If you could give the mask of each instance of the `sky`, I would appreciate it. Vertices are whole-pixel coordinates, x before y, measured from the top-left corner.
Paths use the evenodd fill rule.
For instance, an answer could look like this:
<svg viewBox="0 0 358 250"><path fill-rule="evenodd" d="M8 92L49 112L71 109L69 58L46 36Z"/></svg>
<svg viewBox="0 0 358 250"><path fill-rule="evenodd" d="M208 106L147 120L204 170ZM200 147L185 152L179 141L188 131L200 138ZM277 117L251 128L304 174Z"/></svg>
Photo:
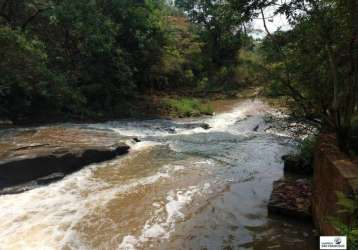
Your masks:
<svg viewBox="0 0 358 250"><path fill-rule="evenodd" d="M270 33L274 33L277 29L286 30L290 29L290 26L285 16L283 15L279 15L273 16L274 10L276 10L272 7L271 7L264 9L264 13L266 20L266 24ZM251 35L255 38L261 38L265 36L266 35L266 31L265 31L261 14L251 23L253 29L262 32L255 32ZM268 17L273 17L274 18L270 18Z"/></svg>

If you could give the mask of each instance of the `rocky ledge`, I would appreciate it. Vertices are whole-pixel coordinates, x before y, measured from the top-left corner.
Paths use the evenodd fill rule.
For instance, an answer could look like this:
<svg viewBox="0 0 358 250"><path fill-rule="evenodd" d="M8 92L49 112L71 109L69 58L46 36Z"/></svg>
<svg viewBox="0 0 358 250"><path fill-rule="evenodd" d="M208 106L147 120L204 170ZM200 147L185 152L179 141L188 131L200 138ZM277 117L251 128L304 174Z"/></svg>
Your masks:
<svg viewBox="0 0 358 250"><path fill-rule="evenodd" d="M274 182L273 186L273 190L269 201L268 208L269 213L274 214L279 214L302 219L311 219L311 202L312 192L311 181L307 179L301 179L293 180L283 179Z"/></svg>
<svg viewBox="0 0 358 250"><path fill-rule="evenodd" d="M89 164L106 161L128 152L129 146L121 142L121 138L117 137L111 133L101 132L72 128L60 128L46 128L17 132L13 135L11 131L7 135L2 137L0 143L0 194L9 194L22 192L33 188L39 185L44 185L63 178L65 176L76 171Z"/></svg>

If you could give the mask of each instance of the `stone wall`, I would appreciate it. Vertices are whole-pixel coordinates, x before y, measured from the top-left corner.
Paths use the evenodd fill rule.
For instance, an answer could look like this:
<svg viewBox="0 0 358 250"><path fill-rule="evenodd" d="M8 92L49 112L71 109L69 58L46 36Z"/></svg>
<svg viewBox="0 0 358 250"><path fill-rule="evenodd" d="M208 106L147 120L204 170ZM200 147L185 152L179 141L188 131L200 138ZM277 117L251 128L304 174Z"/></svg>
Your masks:
<svg viewBox="0 0 358 250"><path fill-rule="evenodd" d="M340 191L350 196L358 194L358 164L350 159L337 148L334 135L322 135L315 154L313 185L313 196L312 207L313 219L316 226L320 231L321 235L337 235L337 233L333 227L327 223L327 217L332 216L339 217L346 221L351 220L347 216L345 217L341 214L337 214L338 207L336 203L336 191Z"/></svg>

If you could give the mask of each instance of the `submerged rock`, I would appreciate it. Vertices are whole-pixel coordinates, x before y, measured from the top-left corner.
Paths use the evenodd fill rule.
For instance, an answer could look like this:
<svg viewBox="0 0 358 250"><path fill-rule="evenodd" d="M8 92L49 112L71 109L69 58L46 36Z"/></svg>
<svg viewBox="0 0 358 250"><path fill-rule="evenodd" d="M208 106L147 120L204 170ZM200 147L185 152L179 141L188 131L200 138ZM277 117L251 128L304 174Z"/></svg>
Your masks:
<svg viewBox="0 0 358 250"><path fill-rule="evenodd" d="M281 180L275 181L273 185L273 189L268 205L268 209L269 213L280 214L292 217L304 219L311 219L311 206L312 188L311 182L307 179L299 179L297 180Z"/></svg>
<svg viewBox="0 0 358 250"><path fill-rule="evenodd" d="M129 148L126 144L119 142L115 143L118 138L113 138L113 135L93 132L86 132L79 129L69 129L48 128L40 129L35 133L17 136L13 137L14 144L6 144L2 141L5 150L0 154L0 194L17 193L28 190L37 186L47 184L61 179L66 175L74 172L89 164L106 161L128 152ZM50 133L58 134L56 136Z"/></svg>

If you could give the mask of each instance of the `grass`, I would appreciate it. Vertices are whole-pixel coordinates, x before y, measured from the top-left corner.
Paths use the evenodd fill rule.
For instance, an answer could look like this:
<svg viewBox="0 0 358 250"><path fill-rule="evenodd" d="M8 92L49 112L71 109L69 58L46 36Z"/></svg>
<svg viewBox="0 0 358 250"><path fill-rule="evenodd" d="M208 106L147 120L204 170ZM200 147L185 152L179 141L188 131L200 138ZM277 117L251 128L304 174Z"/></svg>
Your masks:
<svg viewBox="0 0 358 250"><path fill-rule="evenodd" d="M212 115L213 113L213 109L211 105L207 103L203 103L203 102L197 99L193 98L181 98L177 99L171 98L167 98L163 100L163 101L165 105L169 110L171 115L181 117L189 117L203 115Z"/></svg>

